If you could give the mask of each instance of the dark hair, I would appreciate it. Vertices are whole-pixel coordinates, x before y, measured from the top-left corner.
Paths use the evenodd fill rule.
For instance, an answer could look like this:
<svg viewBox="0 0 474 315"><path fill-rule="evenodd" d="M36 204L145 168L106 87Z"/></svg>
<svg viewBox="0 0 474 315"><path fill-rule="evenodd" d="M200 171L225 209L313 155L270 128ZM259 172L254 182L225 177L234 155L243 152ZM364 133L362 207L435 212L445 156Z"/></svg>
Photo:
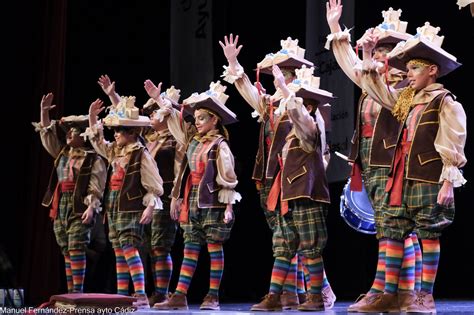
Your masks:
<svg viewBox="0 0 474 315"><path fill-rule="evenodd" d="M305 106L312 105L312 107L313 107L311 112L309 112L310 116L312 116L314 119L315 117L316 110L320 104L321 103L317 100L306 98L304 98L303 101L303 103Z"/></svg>
<svg viewBox="0 0 474 315"><path fill-rule="evenodd" d="M130 135L134 135L139 136L141 132L141 127L136 127L120 126L116 126L112 128L114 132L122 132Z"/></svg>

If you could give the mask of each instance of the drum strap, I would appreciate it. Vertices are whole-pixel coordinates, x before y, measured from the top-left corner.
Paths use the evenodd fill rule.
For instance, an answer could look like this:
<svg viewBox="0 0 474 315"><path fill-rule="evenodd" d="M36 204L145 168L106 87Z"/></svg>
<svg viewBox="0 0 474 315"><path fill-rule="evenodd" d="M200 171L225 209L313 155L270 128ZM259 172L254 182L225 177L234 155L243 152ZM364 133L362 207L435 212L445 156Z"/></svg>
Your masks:
<svg viewBox="0 0 474 315"><path fill-rule="evenodd" d="M352 166L351 175L350 190L353 191L362 191L362 181L361 168L360 164L356 161L355 161Z"/></svg>

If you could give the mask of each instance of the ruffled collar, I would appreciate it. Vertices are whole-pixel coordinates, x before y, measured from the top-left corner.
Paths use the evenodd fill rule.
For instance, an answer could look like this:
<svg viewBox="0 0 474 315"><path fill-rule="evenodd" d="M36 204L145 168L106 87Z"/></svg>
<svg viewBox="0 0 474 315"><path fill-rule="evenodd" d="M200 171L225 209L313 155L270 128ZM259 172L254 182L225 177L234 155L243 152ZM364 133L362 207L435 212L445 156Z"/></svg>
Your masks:
<svg viewBox="0 0 474 315"><path fill-rule="evenodd" d="M218 138L223 137L217 129L212 129L214 130L210 130L206 135L202 136L198 133L193 137L193 139L202 143L203 142L212 141Z"/></svg>
<svg viewBox="0 0 474 315"><path fill-rule="evenodd" d="M154 142L160 139L167 138L171 136L171 132L167 129L163 129L165 130L157 131L154 130L154 131L147 134L144 137L147 142L147 143Z"/></svg>
<svg viewBox="0 0 474 315"><path fill-rule="evenodd" d="M95 152L87 148L83 147L76 147L78 148L69 147L68 151L67 149L66 152L67 156L71 158L85 157L85 156L89 153Z"/></svg>
<svg viewBox="0 0 474 315"><path fill-rule="evenodd" d="M141 143L137 141L137 142L125 145L126 146L120 147L116 145L114 148L114 156L117 157L121 157L125 156L134 151L144 147Z"/></svg>

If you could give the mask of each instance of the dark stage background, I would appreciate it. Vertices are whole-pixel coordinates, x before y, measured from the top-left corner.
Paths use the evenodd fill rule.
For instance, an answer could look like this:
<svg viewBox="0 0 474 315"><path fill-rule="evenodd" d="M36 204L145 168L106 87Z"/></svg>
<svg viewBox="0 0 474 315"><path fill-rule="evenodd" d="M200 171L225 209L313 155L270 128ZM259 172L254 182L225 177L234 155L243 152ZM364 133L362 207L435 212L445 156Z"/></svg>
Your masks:
<svg viewBox="0 0 474 315"><path fill-rule="evenodd" d="M4 122L14 126L4 128L2 187L3 210L0 249L5 252L0 260L2 286L17 286L25 288L27 304L35 305L46 300L51 295L64 291L63 263L53 235L47 209L40 206L40 200L46 187L53 161L41 146L38 136L29 122L39 120L39 104L42 95L50 91L54 93L57 109L51 113L53 117L87 112L89 104L98 97L106 100L96 81L101 74L109 74L117 83L117 90L123 95L136 95L138 107L147 100L142 81L149 78L156 82L163 81L165 87L170 86L170 1L41 0L15 2L11 11L4 11L2 31L4 57L2 63L4 70L2 95L8 97L2 103ZM229 127L240 182L238 188L244 198L235 208L237 216L231 239L225 246L226 264L222 287L222 301L256 301L267 292L272 265L271 236L265 222L251 176L257 141L258 125L250 116L251 111L233 87L229 86L227 93L231 96L226 104L238 114L241 123ZM218 43L228 33L239 34L244 46L238 59L248 72L268 53L279 50L279 40L289 36L300 39L300 46L305 47L305 19L306 1L277 2L271 1L214 0L211 19L214 56L214 80L219 79L225 59ZM463 66L442 80L464 106L468 117L468 130L472 124L472 76L474 65L471 48L473 41L473 20L467 7L460 11L453 0L439 3L428 0L412 1L356 1L354 38L359 38L366 28L381 22L380 12L390 6L403 9L402 20L409 21L408 31L413 33L416 27L427 21L442 28L440 33L446 36L443 47L456 56ZM339 199L344 182L331 184L332 204L328 220L329 239L324 255L326 270L331 284L339 299L353 299L368 289L374 276L377 252L376 238L352 231L339 216ZM441 261L435 289L435 298L474 298L474 260L472 188L472 164L468 163L463 172L469 183L456 191L457 212L455 222L443 235ZM114 254L110 249L97 247L90 257L96 262L94 273L87 274L86 291L114 292ZM208 279L208 254L204 250L189 293L191 301L199 300L206 294ZM182 244L178 242L174 250L175 268L179 268ZM466 154L469 160L472 156L471 137L467 137ZM270 80L264 82L267 87L273 86ZM174 276L171 286L173 291L176 280Z"/></svg>

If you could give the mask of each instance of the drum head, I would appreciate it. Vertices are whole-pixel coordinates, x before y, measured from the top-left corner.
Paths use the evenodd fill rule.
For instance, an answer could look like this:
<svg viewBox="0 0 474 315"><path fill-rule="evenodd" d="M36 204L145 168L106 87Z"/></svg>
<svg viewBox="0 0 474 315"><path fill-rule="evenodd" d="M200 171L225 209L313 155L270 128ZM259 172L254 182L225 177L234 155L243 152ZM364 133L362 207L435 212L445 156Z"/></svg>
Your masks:
<svg viewBox="0 0 474 315"><path fill-rule="evenodd" d="M340 206L340 213L345 222L356 231L367 234L375 234L376 232L374 216L374 211L363 184L360 192L350 190L350 178L349 178L342 192Z"/></svg>

